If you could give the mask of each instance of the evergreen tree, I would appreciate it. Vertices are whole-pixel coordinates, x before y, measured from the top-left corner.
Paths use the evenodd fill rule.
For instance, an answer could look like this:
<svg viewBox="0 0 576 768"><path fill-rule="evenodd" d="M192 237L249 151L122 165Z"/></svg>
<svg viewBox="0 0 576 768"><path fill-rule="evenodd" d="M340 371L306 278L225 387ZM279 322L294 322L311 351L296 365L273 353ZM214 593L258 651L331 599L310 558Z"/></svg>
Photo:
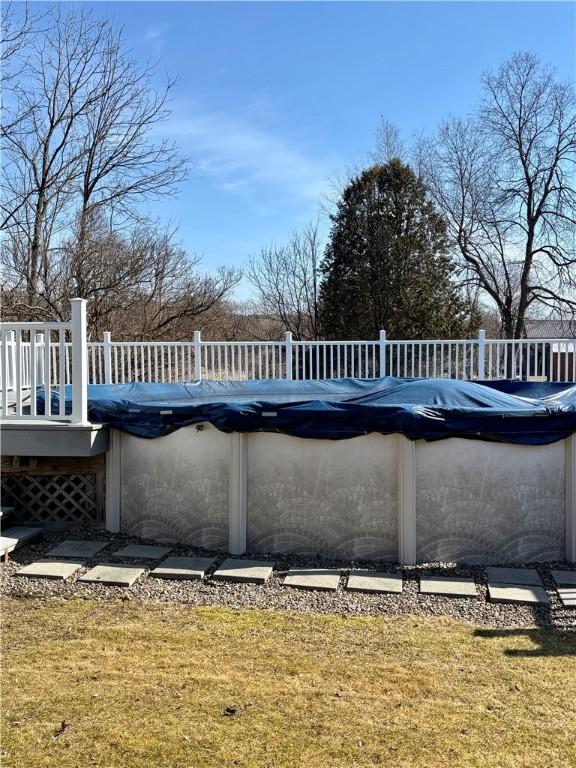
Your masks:
<svg viewBox="0 0 576 768"><path fill-rule="evenodd" d="M384 165L376 165L352 179L344 191L333 216L330 238L321 267L320 308L323 334L328 338L373 339L381 328L386 330L390 338L455 338L472 332L477 319L452 278L454 266L447 250L446 224L428 199L425 185L408 166L396 158Z"/></svg>

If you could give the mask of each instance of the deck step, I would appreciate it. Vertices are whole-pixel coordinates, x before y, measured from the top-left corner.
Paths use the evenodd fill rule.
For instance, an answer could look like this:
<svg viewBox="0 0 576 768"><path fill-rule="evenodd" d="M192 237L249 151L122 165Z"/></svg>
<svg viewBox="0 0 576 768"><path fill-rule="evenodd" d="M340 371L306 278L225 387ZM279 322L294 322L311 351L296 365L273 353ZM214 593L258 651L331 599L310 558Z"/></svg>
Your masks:
<svg viewBox="0 0 576 768"><path fill-rule="evenodd" d="M15 526L2 531L0 538L0 557L3 557L22 545L40 536L44 528L36 527Z"/></svg>

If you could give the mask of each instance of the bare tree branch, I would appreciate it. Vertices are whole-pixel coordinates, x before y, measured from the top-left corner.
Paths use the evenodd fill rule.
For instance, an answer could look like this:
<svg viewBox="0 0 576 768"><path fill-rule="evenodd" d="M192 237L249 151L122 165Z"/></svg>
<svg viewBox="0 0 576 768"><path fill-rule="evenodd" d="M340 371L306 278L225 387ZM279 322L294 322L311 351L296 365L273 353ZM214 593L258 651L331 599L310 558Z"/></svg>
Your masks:
<svg viewBox="0 0 576 768"><path fill-rule="evenodd" d="M376 164L385 164L396 158L405 161L406 157L406 148L402 139L398 126L383 117L376 131L375 149L372 155L372 161Z"/></svg>
<svg viewBox="0 0 576 768"><path fill-rule="evenodd" d="M502 320L503 332L511 338L524 335L527 309L539 302L558 311L574 306L571 298L576 288L576 186L574 175L576 156L576 117L574 88L556 81L551 70L545 67L532 54L518 53L495 72L484 77L485 96L477 113L468 119L452 118L442 123L436 137L418 144L421 167L433 197L446 219L463 268L496 305ZM536 290L536 283L549 285L547 291Z"/></svg>
<svg viewBox="0 0 576 768"><path fill-rule="evenodd" d="M286 246L270 246L262 249L259 256L250 259L247 277L256 290L259 303L265 312L280 319L285 330L291 331L297 340L308 340L317 339L319 331L318 312L318 265L322 247L320 241L317 225L309 224L300 232L296 232L291 235Z"/></svg>

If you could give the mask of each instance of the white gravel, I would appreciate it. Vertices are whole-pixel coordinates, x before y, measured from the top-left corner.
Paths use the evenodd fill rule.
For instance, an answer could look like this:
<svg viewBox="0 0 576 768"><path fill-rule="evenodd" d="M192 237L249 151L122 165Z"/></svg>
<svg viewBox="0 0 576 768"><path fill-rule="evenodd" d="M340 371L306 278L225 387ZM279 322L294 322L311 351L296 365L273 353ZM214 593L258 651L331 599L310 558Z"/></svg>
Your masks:
<svg viewBox="0 0 576 768"><path fill-rule="evenodd" d="M372 615L395 616L405 614L424 616L449 616L482 626L501 627L543 626L576 631L576 609L562 608L550 573L551 569L571 569L566 562L526 564L538 568L551 602L550 607L497 604L489 603L486 598L486 577L483 567L440 563L430 563L412 567L403 567L386 564L332 561L298 556L246 554L245 559L271 560L276 563L274 574L265 585L257 585L217 582L208 577L203 581L177 581L149 578L146 573L130 588L78 583L78 577L96 564L110 561L111 553L130 543L154 543L104 531L79 529L62 532L46 532L41 541L26 545L13 552L0 566L0 588L3 595L44 599L83 598L97 600L129 599L178 602L193 605L219 605L237 608L254 608L274 610L309 611L347 616ZM102 550L67 582L19 577L12 578L13 573L28 564L45 556L48 551L66 539L97 539L109 541L109 546ZM361 568L404 574L404 587L402 594L370 594L348 591L344 588L350 569ZM291 566L333 568L343 571L339 589L333 593L295 589L282 585L282 580ZM420 574L470 576L476 578L480 598L453 598L419 594L418 579ZM185 545L176 545L169 555L182 556L217 556L215 568L228 557L228 553L208 551ZM159 562L130 560L126 564L142 564L148 571L157 566Z"/></svg>

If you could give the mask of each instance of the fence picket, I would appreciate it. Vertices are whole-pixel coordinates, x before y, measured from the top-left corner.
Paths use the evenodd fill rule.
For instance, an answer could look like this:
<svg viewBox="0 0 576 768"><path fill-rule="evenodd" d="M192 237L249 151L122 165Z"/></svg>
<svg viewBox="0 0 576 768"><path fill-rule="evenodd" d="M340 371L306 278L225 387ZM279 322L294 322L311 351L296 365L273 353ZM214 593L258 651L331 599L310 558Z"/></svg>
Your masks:
<svg viewBox="0 0 576 768"><path fill-rule="evenodd" d="M576 339L487 339L482 331L476 339L389 340L383 330L377 340L319 341L294 341L289 332L281 342L240 341L236 342L203 341L199 332L194 333L194 341L173 342L113 341L106 332L103 342L87 342L84 354L90 383L177 382L205 378L236 380L279 378L299 380L325 378L396 376L455 378L473 380L512 378L542 378L549 381L576 381ZM2 414L14 413L23 417L24 392L45 385L47 389L46 418L64 418L66 385L73 383L72 356L73 340L67 340L72 326L68 323L3 323L1 336L0 377ZM50 386L60 393L60 406L52 409L49 394ZM29 418L36 417L36 400L32 395Z"/></svg>

